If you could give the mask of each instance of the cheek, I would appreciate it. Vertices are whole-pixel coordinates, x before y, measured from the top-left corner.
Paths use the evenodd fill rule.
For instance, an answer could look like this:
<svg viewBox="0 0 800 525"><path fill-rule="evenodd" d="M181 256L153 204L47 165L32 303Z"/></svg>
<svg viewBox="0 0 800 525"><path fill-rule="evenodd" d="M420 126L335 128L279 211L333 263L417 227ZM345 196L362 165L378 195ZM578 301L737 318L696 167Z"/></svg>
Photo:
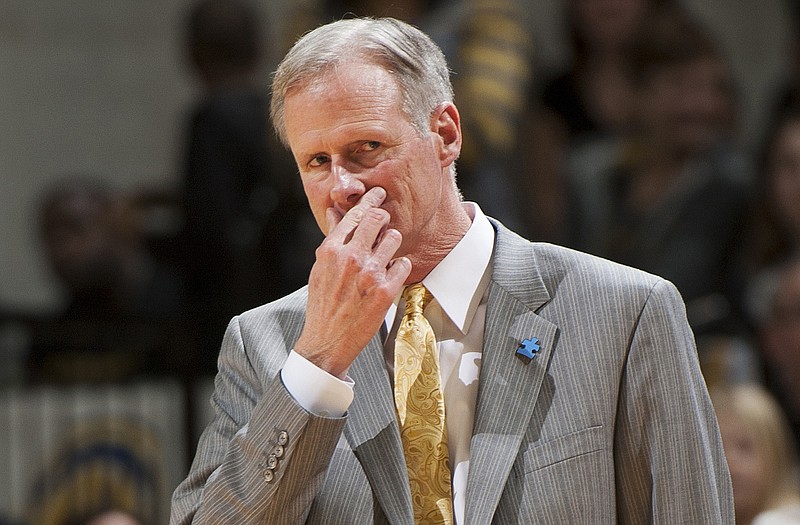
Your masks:
<svg viewBox="0 0 800 525"><path fill-rule="evenodd" d="M413 211L409 205L408 196L400 189L392 187L388 188L384 186L387 192L387 198L380 207L388 212L390 217L389 226L398 230L404 235L409 233L409 223L413 218Z"/></svg>
<svg viewBox="0 0 800 525"><path fill-rule="evenodd" d="M318 206L324 206L326 201L329 200L329 193L328 188L322 179L316 179L310 177L301 179L304 192L312 208Z"/></svg>
<svg viewBox="0 0 800 525"><path fill-rule="evenodd" d="M332 204L329 193L322 185L313 183L303 180L303 188L310 208L321 231L327 236L327 226L326 211Z"/></svg>

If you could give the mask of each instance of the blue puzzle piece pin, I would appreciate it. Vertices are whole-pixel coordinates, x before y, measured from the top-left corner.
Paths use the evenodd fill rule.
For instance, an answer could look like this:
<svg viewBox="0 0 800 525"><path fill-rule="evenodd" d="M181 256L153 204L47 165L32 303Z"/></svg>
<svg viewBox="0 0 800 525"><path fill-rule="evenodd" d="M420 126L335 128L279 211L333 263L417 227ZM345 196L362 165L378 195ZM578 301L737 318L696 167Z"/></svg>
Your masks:
<svg viewBox="0 0 800 525"><path fill-rule="evenodd" d="M516 352L517 354L527 358L527 359L532 360L540 350L539 340L535 337L531 339L524 339L520 344Z"/></svg>

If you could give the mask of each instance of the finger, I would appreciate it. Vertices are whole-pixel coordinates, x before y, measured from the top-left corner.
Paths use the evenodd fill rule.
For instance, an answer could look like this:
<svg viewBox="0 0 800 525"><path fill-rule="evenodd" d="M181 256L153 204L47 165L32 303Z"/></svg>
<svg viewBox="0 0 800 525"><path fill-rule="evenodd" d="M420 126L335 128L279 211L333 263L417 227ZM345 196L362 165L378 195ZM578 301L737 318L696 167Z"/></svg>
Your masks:
<svg viewBox="0 0 800 525"><path fill-rule="evenodd" d="M342 218L333 229L329 230L329 238L334 241L344 243L347 237L349 236L362 220L366 211L381 205L387 194L382 187L373 187L363 195L357 204L352 208L346 212Z"/></svg>
<svg viewBox="0 0 800 525"><path fill-rule="evenodd" d="M328 207L326 211L327 231L326 229L327 234L330 234L343 218L343 215L333 207Z"/></svg>
<svg viewBox="0 0 800 525"><path fill-rule="evenodd" d="M391 264L390 262L395 255L402 242L402 236L400 232L393 228L388 228L383 233L380 239L376 244L374 249L373 256L381 268L387 268Z"/></svg>
<svg viewBox="0 0 800 525"><path fill-rule="evenodd" d="M375 186L366 192L361 198L358 205L363 205L369 208L376 207L380 206L386 198L386 190L379 186Z"/></svg>
<svg viewBox="0 0 800 525"><path fill-rule="evenodd" d="M390 216L388 212L381 208L371 208L365 212L363 218L354 231L350 242L356 249L371 252L381 239L382 235L390 220Z"/></svg>
<svg viewBox="0 0 800 525"><path fill-rule="evenodd" d="M408 258L403 256L391 261L386 273L386 282L395 287L398 291L402 288L412 269L412 263Z"/></svg>

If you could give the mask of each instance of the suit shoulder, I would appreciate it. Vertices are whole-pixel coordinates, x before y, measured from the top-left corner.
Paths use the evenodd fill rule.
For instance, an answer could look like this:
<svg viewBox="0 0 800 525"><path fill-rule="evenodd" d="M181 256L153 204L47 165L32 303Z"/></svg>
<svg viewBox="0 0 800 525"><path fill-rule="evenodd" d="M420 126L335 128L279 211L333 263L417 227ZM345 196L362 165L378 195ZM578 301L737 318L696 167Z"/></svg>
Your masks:
<svg viewBox="0 0 800 525"><path fill-rule="evenodd" d="M531 246L543 278L555 284L567 280L572 281L576 280L585 282L589 288L614 289L625 288L632 289L640 289L648 292L659 283L668 283L664 279L653 274L600 257L573 249L551 244L533 242ZM672 287L670 282L667 287Z"/></svg>
<svg viewBox="0 0 800 525"><path fill-rule="evenodd" d="M643 301L656 289L672 290L675 294L673 285L658 276L593 255L573 249L548 243L527 241L496 221L492 221L497 233L493 275L494 280L513 294L523 298L528 294L539 295L543 287L551 298L558 293L579 301L587 297L591 302L610 296L624 300Z"/></svg>
<svg viewBox="0 0 800 525"><path fill-rule="evenodd" d="M540 274L551 297L548 305L554 313L564 309L563 315L573 315L582 309L595 320L607 318L612 325L625 319L636 320L647 307L660 318L685 318L685 306L679 291L671 282L650 273L583 252L557 246L534 243L533 248L540 270Z"/></svg>
<svg viewBox="0 0 800 525"><path fill-rule="evenodd" d="M301 325L304 319L307 297L307 287L303 287L290 294L242 313L236 317L235 322L238 322L243 333L254 332L264 332L274 329L276 325L284 327Z"/></svg>

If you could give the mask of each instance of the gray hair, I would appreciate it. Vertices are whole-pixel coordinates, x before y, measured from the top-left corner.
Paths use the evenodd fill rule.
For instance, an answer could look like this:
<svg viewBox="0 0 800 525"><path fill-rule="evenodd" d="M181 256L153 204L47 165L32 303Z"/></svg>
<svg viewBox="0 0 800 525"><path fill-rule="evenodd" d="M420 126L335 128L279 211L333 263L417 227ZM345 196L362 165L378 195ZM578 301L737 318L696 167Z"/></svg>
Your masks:
<svg viewBox="0 0 800 525"><path fill-rule="evenodd" d="M322 26L306 34L295 43L278 67L273 77L270 113L273 125L281 141L288 146L285 125L284 100L291 89L306 86L337 66L352 61L377 65L392 73L402 94L402 109L414 126L421 132L429 128L429 119L434 109L442 103L453 101L453 90L446 61L441 50L425 33L410 25L392 18L355 18L336 21Z"/></svg>

